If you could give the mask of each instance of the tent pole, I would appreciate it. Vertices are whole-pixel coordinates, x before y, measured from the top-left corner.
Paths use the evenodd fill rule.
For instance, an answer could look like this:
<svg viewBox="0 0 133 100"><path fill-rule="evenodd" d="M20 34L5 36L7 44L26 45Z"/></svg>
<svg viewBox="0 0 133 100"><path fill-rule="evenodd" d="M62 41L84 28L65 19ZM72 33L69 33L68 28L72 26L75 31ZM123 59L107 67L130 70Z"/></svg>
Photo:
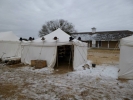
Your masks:
<svg viewBox="0 0 133 100"><path fill-rule="evenodd" d="M57 48L57 69L58 67L58 46Z"/></svg>
<svg viewBox="0 0 133 100"><path fill-rule="evenodd" d="M71 49L72 55L71 53L72 57L72 72L74 70L73 66L74 54L73 50L74 51L73 49L74 45L71 45Z"/></svg>

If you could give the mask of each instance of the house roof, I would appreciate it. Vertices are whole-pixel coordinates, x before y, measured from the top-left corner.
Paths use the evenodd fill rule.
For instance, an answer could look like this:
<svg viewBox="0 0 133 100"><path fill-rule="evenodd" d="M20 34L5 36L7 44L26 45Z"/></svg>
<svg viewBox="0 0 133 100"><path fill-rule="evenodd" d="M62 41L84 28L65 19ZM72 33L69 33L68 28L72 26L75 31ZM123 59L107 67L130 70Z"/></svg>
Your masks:
<svg viewBox="0 0 133 100"><path fill-rule="evenodd" d="M122 38L133 35L133 32L128 30L121 30L117 31L102 31L93 33L91 32L85 32L75 33L71 33L71 37L72 36L77 39L79 37L81 37L82 41L86 41L97 40L98 41L103 40L107 41L105 40L120 40Z"/></svg>

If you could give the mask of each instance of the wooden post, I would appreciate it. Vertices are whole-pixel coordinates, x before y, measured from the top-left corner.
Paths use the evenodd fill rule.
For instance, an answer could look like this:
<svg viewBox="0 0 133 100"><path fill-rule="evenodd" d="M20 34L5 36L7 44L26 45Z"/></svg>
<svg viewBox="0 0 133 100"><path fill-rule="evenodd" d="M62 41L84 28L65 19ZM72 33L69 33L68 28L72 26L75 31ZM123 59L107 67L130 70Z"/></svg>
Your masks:
<svg viewBox="0 0 133 100"><path fill-rule="evenodd" d="M109 40L108 42L108 49L109 47Z"/></svg>
<svg viewBox="0 0 133 100"><path fill-rule="evenodd" d="M90 49L90 42L88 40L88 46Z"/></svg>
<svg viewBox="0 0 133 100"><path fill-rule="evenodd" d="M98 49L99 47L99 40L98 42Z"/></svg>

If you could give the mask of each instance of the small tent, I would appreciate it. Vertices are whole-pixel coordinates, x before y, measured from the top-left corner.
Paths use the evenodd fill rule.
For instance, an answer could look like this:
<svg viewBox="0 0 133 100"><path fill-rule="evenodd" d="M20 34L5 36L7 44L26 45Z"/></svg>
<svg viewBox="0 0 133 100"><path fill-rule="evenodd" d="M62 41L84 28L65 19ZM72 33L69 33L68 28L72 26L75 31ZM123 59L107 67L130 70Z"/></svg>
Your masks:
<svg viewBox="0 0 133 100"><path fill-rule="evenodd" d="M20 38L16 36L13 32L9 31L10 32L0 32L0 58L13 57L17 57L21 55L21 50L20 52L21 48L20 50L21 47L19 39Z"/></svg>
<svg viewBox="0 0 133 100"><path fill-rule="evenodd" d="M59 29L56 30L49 34L45 36L44 35L44 40L41 40L41 38L35 40L27 43L24 43L21 45L22 49L22 53L21 62L28 64L31 64L31 60L46 60L47 62L47 67L53 68L58 59L57 60L57 56L59 55L58 49L60 49L57 47L66 46L70 46L70 48L72 47L74 48L70 50L73 51L73 54L71 58L73 58L72 64L74 69L80 65L85 64L87 61L87 43L82 42L78 40L74 39L71 41L69 41L69 40L71 36L66 33L59 28ZM57 37L57 40L54 40L54 37ZM69 51L65 53L71 52Z"/></svg>
<svg viewBox="0 0 133 100"><path fill-rule="evenodd" d="M118 76L119 74L119 78L132 79L133 79L133 36L128 36L130 37L122 38L120 41L120 53L119 68L120 70Z"/></svg>

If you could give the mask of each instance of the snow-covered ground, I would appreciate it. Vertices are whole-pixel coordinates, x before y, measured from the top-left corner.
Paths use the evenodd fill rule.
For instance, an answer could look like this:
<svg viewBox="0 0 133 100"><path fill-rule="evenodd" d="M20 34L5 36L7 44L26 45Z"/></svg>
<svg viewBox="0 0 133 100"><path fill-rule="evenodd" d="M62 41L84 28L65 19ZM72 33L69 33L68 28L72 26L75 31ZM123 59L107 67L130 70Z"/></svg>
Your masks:
<svg viewBox="0 0 133 100"><path fill-rule="evenodd" d="M89 68L91 69L86 68L85 71L81 66L76 70L72 72L62 74L52 73L47 68L39 69L35 69L32 67L27 66L23 67L15 68L10 68L6 66L0 66L0 85L3 86L6 84L12 84L17 86L16 90L15 90L14 94L9 97L5 96L5 94L0 94L0 99L6 98L10 100L16 100L14 99L25 100L30 100L28 99L37 100L133 100L133 80L129 80L123 81L117 80L118 76L118 70L117 65L98 65L100 66L96 66L96 68ZM1 89L0 91L5 88L0 88Z"/></svg>

